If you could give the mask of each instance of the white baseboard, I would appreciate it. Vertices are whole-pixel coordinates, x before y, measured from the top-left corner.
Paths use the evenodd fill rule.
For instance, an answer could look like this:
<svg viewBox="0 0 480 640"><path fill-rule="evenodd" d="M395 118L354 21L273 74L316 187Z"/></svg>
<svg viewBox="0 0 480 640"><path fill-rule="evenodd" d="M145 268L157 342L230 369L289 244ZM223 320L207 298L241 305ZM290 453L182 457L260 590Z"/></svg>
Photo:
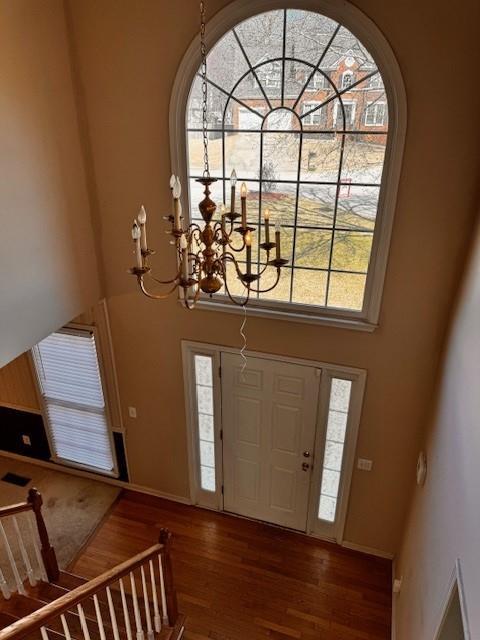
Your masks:
<svg viewBox="0 0 480 640"><path fill-rule="evenodd" d="M361 552L367 554L390 560L394 560L394 554L392 553L362 545L347 541L341 541L341 546L353 550Z"/></svg>
<svg viewBox="0 0 480 640"><path fill-rule="evenodd" d="M61 465L47 461L40 460L26 456L0 450L0 457L8 458L33 464L68 474L87 478L141 493L161 498L183 504L191 505L191 500L185 497L167 493L136 484L97 474L71 467Z"/></svg>

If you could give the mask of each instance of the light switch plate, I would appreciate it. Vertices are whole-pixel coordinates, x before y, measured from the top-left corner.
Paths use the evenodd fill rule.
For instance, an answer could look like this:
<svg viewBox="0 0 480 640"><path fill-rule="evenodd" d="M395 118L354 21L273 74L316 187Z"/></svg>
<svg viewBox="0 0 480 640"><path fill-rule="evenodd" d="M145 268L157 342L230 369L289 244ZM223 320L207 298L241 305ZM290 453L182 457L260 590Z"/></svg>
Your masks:
<svg viewBox="0 0 480 640"><path fill-rule="evenodd" d="M130 407L132 406L128 407L128 413L130 418L137 418L137 411L135 407Z"/></svg>
<svg viewBox="0 0 480 640"><path fill-rule="evenodd" d="M361 470L367 471L371 471L373 466L373 464L372 460L365 459L359 458L357 464L357 468Z"/></svg>

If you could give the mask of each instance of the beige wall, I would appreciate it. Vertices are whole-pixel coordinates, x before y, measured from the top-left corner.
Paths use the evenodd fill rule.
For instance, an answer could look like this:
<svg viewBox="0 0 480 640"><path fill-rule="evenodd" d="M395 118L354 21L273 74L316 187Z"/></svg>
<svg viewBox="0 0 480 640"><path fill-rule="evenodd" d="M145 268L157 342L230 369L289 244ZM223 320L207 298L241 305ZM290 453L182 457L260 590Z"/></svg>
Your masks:
<svg viewBox="0 0 480 640"><path fill-rule="evenodd" d="M425 487L416 489L400 558L396 568L397 577L403 576L403 586L397 601L397 640L432 639L441 618L449 583L457 557L461 564L472 640L480 637L480 611L478 605L480 593L480 466L480 428L480 232L479 228L467 280L456 312L443 367L443 372L439 386L436 413L427 439L428 475Z"/></svg>
<svg viewBox="0 0 480 640"><path fill-rule="evenodd" d="M395 50L405 79L409 108L409 121L405 157L379 329L373 334L252 318L247 321L248 344L251 349L366 368L369 372L357 454L375 461L372 473L354 472L346 530L347 540L393 553L397 549L414 473L416 457L427 413L447 317L474 212L472 203L479 161L478 146L480 120L467 117L479 110L478 90L471 83L471 68L465 61L475 59L477 38L475 18L476 0L466 0L452 22L451 4L443 1L388 3L378 0L360 0L356 3L378 24ZM183 0L168 3L155 0L72 0L68 1L91 141L102 222L108 300L133 482L182 497L188 493L186 439L180 343L181 338L239 347L239 316L202 311L186 312L173 299L159 304L142 298L126 270L132 261L129 228L141 202L150 213L150 239L159 251L154 261L162 274L174 273L174 254L167 242L161 217L170 208L168 182L170 173L168 111L171 88L180 59L198 29L197 3ZM223 0L210 0L210 15L227 3ZM127 405L137 406L138 419L127 418Z"/></svg>
<svg viewBox="0 0 480 640"><path fill-rule="evenodd" d="M32 368L30 365L28 354L24 353L4 367L0 368L0 406L6 406L36 412L40 412L40 404L38 396Z"/></svg>
<svg viewBox="0 0 480 640"><path fill-rule="evenodd" d="M26 0L0 0L0 218L1 238L0 261L0 366L8 362L97 300L99 296L99 284L75 104L63 7L61 0L36 1Z"/></svg>

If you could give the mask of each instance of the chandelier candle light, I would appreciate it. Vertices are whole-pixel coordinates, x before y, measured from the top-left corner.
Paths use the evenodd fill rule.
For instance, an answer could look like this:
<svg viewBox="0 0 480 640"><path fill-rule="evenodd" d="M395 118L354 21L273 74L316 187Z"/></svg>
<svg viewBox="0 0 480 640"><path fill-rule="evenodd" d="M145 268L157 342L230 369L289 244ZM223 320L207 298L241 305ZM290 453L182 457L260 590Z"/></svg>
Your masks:
<svg viewBox="0 0 480 640"><path fill-rule="evenodd" d="M204 188L204 198L198 205L203 221L202 225L195 223L185 226L180 201L182 190L179 178L173 174L169 180L173 201L172 214L163 218L172 224L167 233L171 235L176 249L178 270L174 277L168 280L160 280L152 276L148 258L155 252L148 248L146 226L147 214L143 205L132 227L132 233L136 265L129 270L137 279L141 291L149 298L164 299L176 290L181 291L185 306L190 309L194 307L202 292L210 296L223 290L234 304L245 307L248 303L252 293L259 294L273 290L280 280L281 268L289 262L281 257L280 230L279 220L275 226L275 242L270 242L270 213L267 208L264 213L265 241L258 246L265 252L265 260L259 261L256 271L252 270L252 249L254 228L247 225L247 185L243 182L240 189L240 213L236 212L236 193L237 175L233 169L230 179L230 210L223 203L220 208L220 220L213 221L217 206L210 198L210 185L217 180L210 176L208 155L207 82L205 31L205 9L203 0L200 4L201 18L201 75L202 79L204 167L203 177L196 179ZM146 275L156 283L170 286L167 292L159 294L148 291L145 284ZM264 289L260 289L260 280L270 266L276 270L276 277L272 285ZM245 295L238 297L233 295L228 287L232 276L245 286ZM233 266L233 272L227 272L228 265ZM235 222L240 218L240 225L234 227ZM240 268L243 263L247 265L244 271ZM275 258L270 256L275 248Z"/></svg>

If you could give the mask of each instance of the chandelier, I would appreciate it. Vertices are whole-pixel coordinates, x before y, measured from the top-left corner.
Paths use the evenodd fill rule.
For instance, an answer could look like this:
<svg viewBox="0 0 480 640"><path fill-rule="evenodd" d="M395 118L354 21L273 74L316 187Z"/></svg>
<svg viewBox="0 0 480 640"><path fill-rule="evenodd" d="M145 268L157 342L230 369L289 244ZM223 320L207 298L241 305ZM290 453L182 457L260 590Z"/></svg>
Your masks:
<svg viewBox="0 0 480 640"><path fill-rule="evenodd" d="M173 203L173 214L163 217L172 225L168 232L173 238L172 243L176 248L178 271L171 280L160 280L152 275L149 259L155 252L147 246L146 222L147 216L143 205L133 225L132 234L136 264L129 272L136 277L142 293L152 299L164 299L179 289L185 305L189 310L194 307L202 292L211 297L223 289L234 304L246 307L252 293L256 294L265 293L274 289L280 280L281 269L288 261L281 256L281 235L279 221L275 224L274 242L270 237L270 217L267 209L264 214L265 239L259 246L264 252L264 260L258 263L256 270L252 270L252 248L254 227L247 226L247 188L245 183L241 184L240 193L241 210L239 214L235 209L237 177L234 169L230 179L231 195L229 211L224 203L220 209L220 220L213 221L217 206L210 198L210 185L217 180L210 176L208 152L207 107L207 66L205 36L205 3L200 1L201 28L200 32L202 95L202 121L204 164L203 176L196 181L204 186L204 198L198 205L204 225L193 223L185 227L181 204L181 184L179 178L173 175L170 180ZM276 269L276 277L272 285L264 289L260 288L262 278L269 267ZM146 277L157 283L168 286L168 291L159 294L150 292L145 282ZM229 283L233 277L244 285L244 294L238 298L231 293ZM230 264L233 268L227 276L227 269ZM245 265L243 271L240 265Z"/></svg>

